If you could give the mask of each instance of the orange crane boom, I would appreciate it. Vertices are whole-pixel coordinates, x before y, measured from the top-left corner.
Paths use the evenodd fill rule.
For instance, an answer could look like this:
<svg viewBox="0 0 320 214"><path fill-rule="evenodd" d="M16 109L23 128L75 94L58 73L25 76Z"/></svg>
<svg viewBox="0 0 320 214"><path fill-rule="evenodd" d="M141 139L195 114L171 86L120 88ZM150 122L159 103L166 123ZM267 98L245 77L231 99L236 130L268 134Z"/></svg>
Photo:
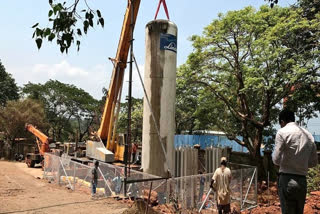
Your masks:
<svg viewBox="0 0 320 214"><path fill-rule="evenodd" d="M37 163L42 163L43 166L43 158L45 153L50 151L49 146L50 141L48 136L47 136L31 124L26 124L25 126L26 130L33 134L36 138L36 141L38 148L39 153L28 153L26 156L26 162L29 168L30 167L35 167L33 166Z"/></svg>
<svg viewBox="0 0 320 214"><path fill-rule="evenodd" d="M44 155L45 152L49 152L49 137L47 136L35 127L34 126L30 124L26 124L26 130L32 133L37 139L37 143L40 155Z"/></svg>
<svg viewBox="0 0 320 214"><path fill-rule="evenodd" d="M115 128L114 123L118 116L117 113L115 116L115 110L123 82L124 75L124 71L127 65L127 61L131 38L131 23L132 13L131 6L133 6L133 28L136 21L137 16L140 4L140 0L128 0L128 3L124 19L120 38L117 51L116 57L117 58L113 59L114 65L112 76L110 83L107 97L101 121L100 127L97 134L104 143L109 151L115 151L114 145L116 137Z"/></svg>

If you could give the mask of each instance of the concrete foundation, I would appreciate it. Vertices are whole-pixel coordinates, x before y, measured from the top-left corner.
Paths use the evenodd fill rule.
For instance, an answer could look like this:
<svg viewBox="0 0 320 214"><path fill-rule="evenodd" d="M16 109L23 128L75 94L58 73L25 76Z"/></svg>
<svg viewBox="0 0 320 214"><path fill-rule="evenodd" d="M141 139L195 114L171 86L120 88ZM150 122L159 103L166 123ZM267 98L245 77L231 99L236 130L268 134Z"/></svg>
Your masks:
<svg viewBox="0 0 320 214"><path fill-rule="evenodd" d="M142 152L142 169L147 173L163 177L167 177L174 173L174 144L175 122L175 106L176 84L176 71L177 37L177 28L175 24L166 20L156 20L149 22L146 26L146 49L145 70L144 79L147 95L151 104L152 112L145 97L144 99ZM167 159L166 159L160 144L156 127L152 115L153 112L158 129L159 127L161 139L166 151ZM170 172L168 171L169 166Z"/></svg>

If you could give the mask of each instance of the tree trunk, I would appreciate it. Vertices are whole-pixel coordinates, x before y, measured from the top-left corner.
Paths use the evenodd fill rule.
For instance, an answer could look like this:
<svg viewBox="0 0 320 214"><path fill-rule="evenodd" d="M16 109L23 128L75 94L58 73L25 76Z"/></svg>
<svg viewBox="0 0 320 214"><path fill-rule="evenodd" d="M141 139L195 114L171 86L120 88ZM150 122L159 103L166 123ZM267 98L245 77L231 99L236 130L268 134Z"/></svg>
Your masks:
<svg viewBox="0 0 320 214"><path fill-rule="evenodd" d="M253 162L257 164L256 165L258 168L258 179L260 180L264 180L266 179L266 175L265 168L263 162L263 158L261 155L261 150L260 152L263 137L262 134L263 129L261 128L259 129L257 129L254 137L253 144L254 149L252 152L251 157L253 158Z"/></svg>
<svg viewBox="0 0 320 214"><path fill-rule="evenodd" d="M253 161L255 162L258 169L258 180L263 181L261 180L266 180L266 175L265 168L263 162L263 158L260 153L260 149L258 149L255 156L254 155Z"/></svg>

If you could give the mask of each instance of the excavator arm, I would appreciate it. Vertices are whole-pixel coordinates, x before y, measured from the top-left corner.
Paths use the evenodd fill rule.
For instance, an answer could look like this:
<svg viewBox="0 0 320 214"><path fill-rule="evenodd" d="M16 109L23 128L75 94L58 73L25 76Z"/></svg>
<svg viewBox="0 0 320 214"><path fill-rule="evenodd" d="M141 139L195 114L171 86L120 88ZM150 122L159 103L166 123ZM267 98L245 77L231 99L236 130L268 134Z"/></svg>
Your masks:
<svg viewBox="0 0 320 214"><path fill-rule="evenodd" d="M30 124L26 124L25 129L26 127L26 130L33 134L36 138L37 145L39 150L39 153L43 156L45 152L49 152L49 137L47 136L35 127L34 126Z"/></svg>
<svg viewBox="0 0 320 214"><path fill-rule="evenodd" d="M101 121L100 127L97 134L105 145L109 151L114 151L114 147L115 137L116 133L114 129L116 128L114 124L118 116L118 114L115 115L115 110L123 82L124 75L124 71L126 67L131 38L132 38L131 33L132 32L131 25L132 20L134 28L140 4L140 0L128 0L126 12L124 18L122 29L117 51L116 57L113 61L114 65L112 76L110 83L107 97ZM132 5L133 7L133 21L132 18Z"/></svg>

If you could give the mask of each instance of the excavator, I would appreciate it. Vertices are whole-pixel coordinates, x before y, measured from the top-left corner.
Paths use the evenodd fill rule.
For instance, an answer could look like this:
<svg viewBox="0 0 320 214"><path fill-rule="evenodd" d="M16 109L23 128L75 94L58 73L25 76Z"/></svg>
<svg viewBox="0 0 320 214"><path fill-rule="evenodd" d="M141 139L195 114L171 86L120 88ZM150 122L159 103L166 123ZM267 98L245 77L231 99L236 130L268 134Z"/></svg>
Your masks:
<svg viewBox="0 0 320 214"><path fill-rule="evenodd" d="M86 153L87 157L106 162L120 161L124 161L125 141L127 137L123 134L119 134L116 132L117 122L120 106L121 94L124 76L124 72L127 65L127 61L129 50L131 43L133 30L136 20L140 4L140 0L128 0L127 6L117 51L116 57L111 60L114 66L104 109L99 130L93 134L94 140L87 141L86 146Z"/></svg>
<svg viewBox="0 0 320 214"><path fill-rule="evenodd" d="M51 141L48 136L47 136L31 124L26 124L25 126L26 130L33 134L36 138L36 142L38 147L38 152L34 153L27 153L25 159L27 166L32 168L37 164L41 163L43 167L43 165L44 153L49 152L50 152L49 145L49 144Z"/></svg>

